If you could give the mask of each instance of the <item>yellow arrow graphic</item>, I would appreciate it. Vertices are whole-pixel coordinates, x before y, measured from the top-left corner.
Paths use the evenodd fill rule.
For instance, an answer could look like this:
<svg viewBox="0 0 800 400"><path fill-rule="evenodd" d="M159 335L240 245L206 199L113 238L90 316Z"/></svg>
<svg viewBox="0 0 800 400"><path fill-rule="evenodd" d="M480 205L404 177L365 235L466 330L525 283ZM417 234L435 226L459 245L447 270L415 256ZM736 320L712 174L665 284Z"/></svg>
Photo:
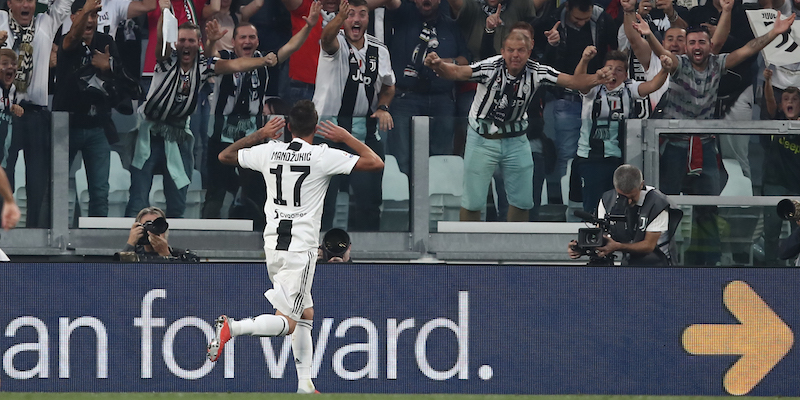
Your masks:
<svg viewBox="0 0 800 400"><path fill-rule="evenodd" d="M740 281L733 281L724 289L724 303L730 312L739 320L741 324L694 324L685 329L682 338L684 349L693 355L741 355L740 359L729 369L724 378L724 387L731 395L744 395L750 392L790 350L793 344L793 332L760 297L749 285Z"/></svg>

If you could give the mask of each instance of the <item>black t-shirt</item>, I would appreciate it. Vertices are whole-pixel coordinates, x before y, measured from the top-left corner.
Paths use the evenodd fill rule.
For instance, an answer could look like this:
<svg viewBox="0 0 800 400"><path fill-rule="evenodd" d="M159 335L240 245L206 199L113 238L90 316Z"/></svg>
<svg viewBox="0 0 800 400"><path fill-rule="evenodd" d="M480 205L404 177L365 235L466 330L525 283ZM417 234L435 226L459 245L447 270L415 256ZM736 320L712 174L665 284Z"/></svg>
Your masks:
<svg viewBox="0 0 800 400"><path fill-rule="evenodd" d="M800 136L792 135L776 135L770 137L766 152L764 169L763 182L766 184L771 184L781 186L787 189L792 193L800 193Z"/></svg>
<svg viewBox="0 0 800 400"><path fill-rule="evenodd" d="M100 32L95 32L91 43L87 45L82 41L74 46L72 50L66 50L60 45L57 55L56 78L56 89L54 93L53 106L53 111L66 111L80 116L80 118L70 118L71 127L89 128L102 126L110 117L111 105L107 93L112 83L113 71L121 67L118 63L120 59L116 45L112 37ZM101 71L93 66L91 62L96 50L103 53L107 45L112 58L112 69L108 71Z"/></svg>
<svg viewBox="0 0 800 400"><path fill-rule="evenodd" d="M579 30L574 29L568 26L563 30L567 33L567 37L564 44L567 46L566 59L555 62L552 66L559 71L569 74L573 74L576 67L580 61L584 50L587 46L594 45L594 41L592 37L591 24L592 23L588 22ZM597 60L592 60L587 68L587 72L592 73L597 69Z"/></svg>

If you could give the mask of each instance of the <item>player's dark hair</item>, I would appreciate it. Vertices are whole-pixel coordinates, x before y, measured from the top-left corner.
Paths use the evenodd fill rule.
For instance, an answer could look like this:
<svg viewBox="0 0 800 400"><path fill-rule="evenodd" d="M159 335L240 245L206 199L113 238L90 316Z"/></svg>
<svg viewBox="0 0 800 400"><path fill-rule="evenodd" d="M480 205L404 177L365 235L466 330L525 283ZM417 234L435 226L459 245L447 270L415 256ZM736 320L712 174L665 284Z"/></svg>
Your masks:
<svg viewBox="0 0 800 400"><path fill-rule="evenodd" d="M368 2L367 4L366 0L349 0L348 2L351 8L352 7L357 7L364 6L368 6Z"/></svg>
<svg viewBox="0 0 800 400"><path fill-rule="evenodd" d="M300 137L306 137L314 134L318 119L318 115L313 102L308 100L301 100L296 103L289 112L287 118L288 124L293 136Z"/></svg>
<svg viewBox="0 0 800 400"><path fill-rule="evenodd" d="M627 53L624 52L619 50L610 50L606 55L604 62L605 60L605 62L613 60L616 61L621 61L626 64L628 63L628 57Z"/></svg>
<svg viewBox="0 0 800 400"><path fill-rule="evenodd" d="M800 89L797 89L799 88L792 86L790 86L786 88L782 93L789 94L796 94L800 93ZM2 52L0 52L0 55L2 55Z"/></svg>

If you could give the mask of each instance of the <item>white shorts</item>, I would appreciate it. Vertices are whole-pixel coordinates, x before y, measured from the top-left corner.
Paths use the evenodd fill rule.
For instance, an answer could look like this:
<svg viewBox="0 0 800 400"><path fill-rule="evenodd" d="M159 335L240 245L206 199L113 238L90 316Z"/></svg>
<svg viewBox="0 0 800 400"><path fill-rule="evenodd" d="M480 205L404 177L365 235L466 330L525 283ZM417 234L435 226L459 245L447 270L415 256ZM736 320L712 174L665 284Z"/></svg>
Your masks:
<svg viewBox="0 0 800 400"><path fill-rule="evenodd" d="M277 310L296 321L300 320L304 310L313 307L311 292L317 257L317 249L299 252L265 249L267 270L270 279L273 284L273 288L265 292L265 296Z"/></svg>

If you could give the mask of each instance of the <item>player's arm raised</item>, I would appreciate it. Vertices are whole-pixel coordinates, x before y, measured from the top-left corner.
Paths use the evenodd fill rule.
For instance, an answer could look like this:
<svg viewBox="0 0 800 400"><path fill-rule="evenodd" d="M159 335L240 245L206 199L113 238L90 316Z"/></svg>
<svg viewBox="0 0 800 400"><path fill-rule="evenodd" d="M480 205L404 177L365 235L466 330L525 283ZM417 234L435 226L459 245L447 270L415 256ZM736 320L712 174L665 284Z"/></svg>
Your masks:
<svg viewBox="0 0 800 400"><path fill-rule="evenodd" d="M228 165L239 166L238 159L238 150L245 148L249 148L263 143L270 140L280 137L282 128L285 126L285 120L280 117L273 118L257 131L238 140L219 153L218 158L221 163Z"/></svg>
<svg viewBox="0 0 800 400"><path fill-rule="evenodd" d="M317 127L317 133L334 142L343 143L351 148L359 155L359 159L356 163L354 170L359 171L376 171L384 168L384 162L371 148L354 137L345 129L329 121L323 121Z"/></svg>

